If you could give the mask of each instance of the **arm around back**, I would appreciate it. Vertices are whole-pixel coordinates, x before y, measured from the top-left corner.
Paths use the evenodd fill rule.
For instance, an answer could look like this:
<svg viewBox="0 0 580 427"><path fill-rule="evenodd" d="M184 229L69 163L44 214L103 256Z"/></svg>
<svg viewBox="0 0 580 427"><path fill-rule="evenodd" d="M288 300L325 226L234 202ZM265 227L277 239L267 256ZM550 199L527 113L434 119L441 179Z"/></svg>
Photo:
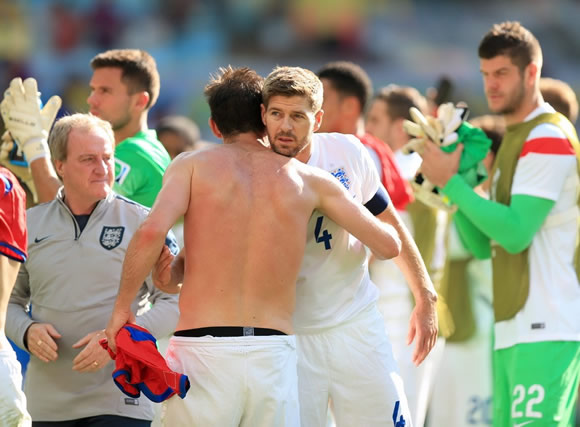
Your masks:
<svg viewBox="0 0 580 427"><path fill-rule="evenodd" d="M132 317L130 307L140 287L160 256L167 234L178 218L184 214L189 204L192 170L193 166L183 157L177 157L166 171L162 188L148 216L133 236L128 247L123 264L121 282L113 313L106 330L110 348L114 351L116 350L115 338L118 332L127 321L131 321Z"/></svg>
<svg viewBox="0 0 580 427"><path fill-rule="evenodd" d="M313 187L318 198L317 208L335 222L358 239L370 249L377 259L390 259L398 256L401 250L401 240L395 228L389 224L383 223L372 215L365 206L355 201L343 186L327 172L318 169L312 176Z"/></svg>

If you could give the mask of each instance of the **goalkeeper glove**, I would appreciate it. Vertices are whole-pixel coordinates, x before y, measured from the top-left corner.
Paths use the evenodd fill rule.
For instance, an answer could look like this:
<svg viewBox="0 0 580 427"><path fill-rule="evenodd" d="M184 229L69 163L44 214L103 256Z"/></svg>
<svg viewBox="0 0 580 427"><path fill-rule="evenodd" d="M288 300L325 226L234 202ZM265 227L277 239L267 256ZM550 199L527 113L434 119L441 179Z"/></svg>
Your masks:
<svg viewBox="0 0 580 427"><path fill-rule="evenodd" d="M36 79L29 78L22 82L21 78L16 78L11 81L9 88L4 94L4 98L0 104L0 111L7 128L29 163L39 158L50 156L47 141L49 132L62 102L59 96L52 96L42 110L40 104L40 94L38 93Z"/></svg>
<svg viewBox="0 0 580 427"><path fill-rule="evenodd" d="M469 112L468 107L456 107L451 103L446 103L438 106L437 117L428 116L426 117L417 109L412 106L409 110L412 120L404 120L403 125L404 129L409 135L414 137L402 149L405 154L414 151L421 152L421 146L428 138L442 147L448 146L456 142L458 138L456 131L465 120Z"/></svg>

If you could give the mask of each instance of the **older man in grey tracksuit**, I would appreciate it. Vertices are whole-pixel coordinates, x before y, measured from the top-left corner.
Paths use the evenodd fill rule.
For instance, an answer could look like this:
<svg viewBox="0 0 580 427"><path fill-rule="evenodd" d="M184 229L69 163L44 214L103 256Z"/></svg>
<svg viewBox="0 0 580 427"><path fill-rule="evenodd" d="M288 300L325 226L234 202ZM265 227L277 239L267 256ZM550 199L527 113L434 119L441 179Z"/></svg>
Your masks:
<svg viewBox="0 0 580 427"><path fill-rule="evenodd" d="M29 257L21 269L10 300L6 334L19 345L29 350L32 355L25 382L25 391L34 426L148 426L153 416L153 405L145 398L131 398L121 393L111 378L115 365L98 343L111 313L118 290L124 256L131 237L148 213L147 209L112 192L114 139L110 124L90 115L76 114L57 121L49 140L53 163L64 184L55 200L29 209L27 214ZM178 317L177 297L158 291L147 279L132 306L138 324L150 330L154 336L168 335L174 330ZM170 247L176 243L170 236L167 243ZM30 302L32 308L30 316L25 312Z"/></svg>

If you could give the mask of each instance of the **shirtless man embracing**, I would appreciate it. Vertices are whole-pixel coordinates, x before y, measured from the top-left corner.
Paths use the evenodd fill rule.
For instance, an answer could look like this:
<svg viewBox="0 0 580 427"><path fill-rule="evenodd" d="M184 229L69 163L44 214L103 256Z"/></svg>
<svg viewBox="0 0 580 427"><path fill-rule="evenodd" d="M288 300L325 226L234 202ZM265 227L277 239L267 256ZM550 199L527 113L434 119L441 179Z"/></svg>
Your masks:
<svg viewBox="0 0 580 427"><path fill-rule="evenodd" d="M186 399L169 399L164 420L165 425L274 426L299 426L295 340L291 323L295 302L295 284L305 248L307 225L313 211L317 209L350 232L382 259L399 255L401 242L394 228L379 221L363 206L353 201L342 185L328 173L271 151L261 139L266 132L260 118L262 78L248 68L222 70L204 89L211 111L210 128L225 144L199 152L185 153L175 159L166 172L162 189L149 216L132 239L124 263L120 289L113 314L106 331L110 346L114 346L116 334L131 317L129 303L161 252L166 233L180 216L185 215L184 231L186 254L175 261L184 263L184 277L172 277L170 290L179 291L178 283L182 283L180 297L180 317L175 335L170 342L167 358L170 367L189 376L192 385ZM313 113L298 118L316 130L321 122Z"/></svg>

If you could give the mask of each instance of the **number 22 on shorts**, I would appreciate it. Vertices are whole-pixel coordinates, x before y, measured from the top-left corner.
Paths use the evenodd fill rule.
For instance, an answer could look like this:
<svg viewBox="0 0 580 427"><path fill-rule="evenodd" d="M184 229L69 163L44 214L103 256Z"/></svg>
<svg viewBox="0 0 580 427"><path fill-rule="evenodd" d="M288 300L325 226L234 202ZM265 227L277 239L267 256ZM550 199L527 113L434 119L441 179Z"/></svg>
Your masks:
<svg viewBox="0 0 580 427"><path fill-rule="evenodd" d="M541 419L543 416L542 412L536 411L534 409L534 405L541 403L544 399L545 395L544 388L538 384L531 385L527 390L523 385L519 384L514 387L513 395L515 399L512 401L511 414L512 419L524 417ZM525 405L525 412L525 413L520 409L524 409L520 404L525 400L527 394L530 398Z"/></svg>

